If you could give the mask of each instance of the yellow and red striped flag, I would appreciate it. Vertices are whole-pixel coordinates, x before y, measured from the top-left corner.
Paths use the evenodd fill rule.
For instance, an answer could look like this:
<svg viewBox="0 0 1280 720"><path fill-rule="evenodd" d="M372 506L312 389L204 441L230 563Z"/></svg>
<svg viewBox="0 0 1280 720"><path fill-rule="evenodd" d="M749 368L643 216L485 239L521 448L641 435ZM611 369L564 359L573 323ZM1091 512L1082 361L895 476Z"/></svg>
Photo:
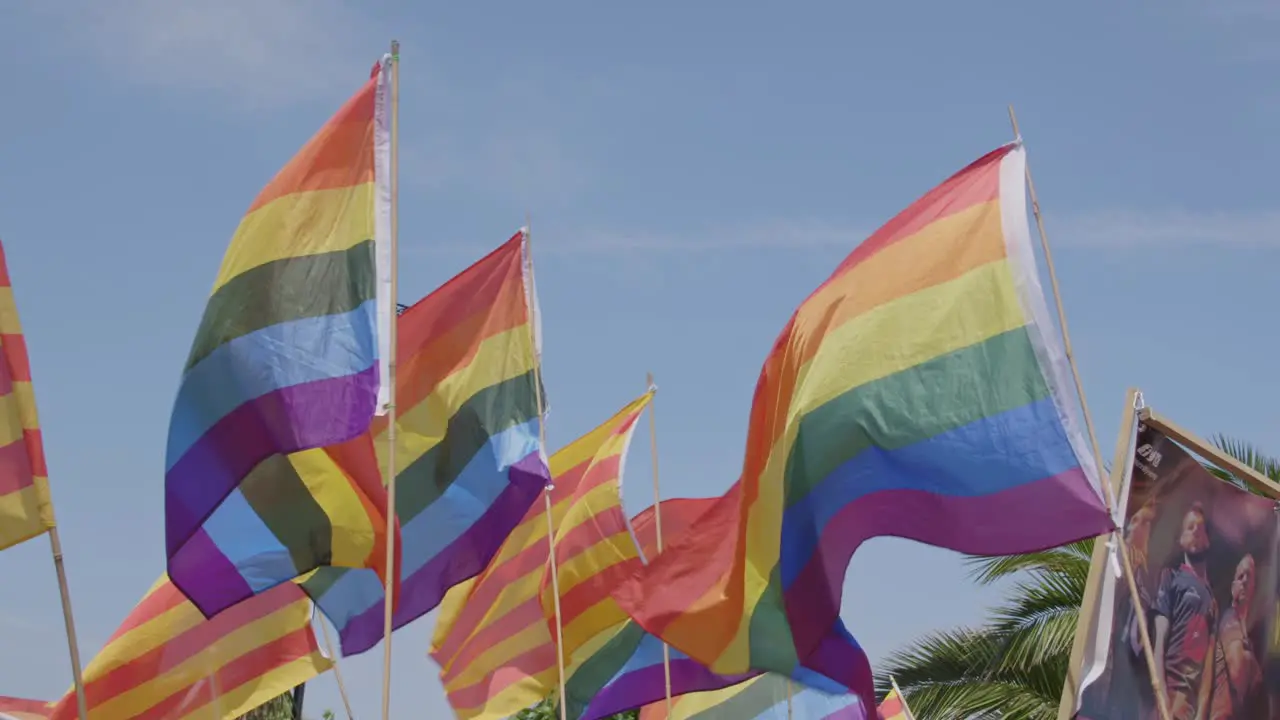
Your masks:
<svg viewBox="0 0 1280 720"><path fill-rule="evenodd" d="M52 528L55 524L41 435L31 379L30 365L2 245L0 245L0 378L0 551L34 537Z"/></svg>
<svg viewBox="0 0 1280 720"><path fill-rule="evenodd" d="M451 705L462 720L501 720L547 697L557 684L557 661L553 636L543 612L542 585L549 555L545 503L537 501L483 572L472 580L452 588L442 603L430 654L441 667L441 677ZM616 487L627 444L617 442L620 430L628 435L653 393L646 393L594 430L557 452L549 461L555 485L551 493L553 526L564 528L584 490L611 482Z"/></svg>
<svg viewBox="0 0 1280 720"><path fill-rule="evenodd" d="M331 668L331 661L320 652L311 624L312 604L301 588L288 582L239 603L208 620L165 576L157 581L88 666L83 676L90 720L220 720L237 717ZM51 720L72 720L77 717L75 692L71 690L58 703Z"/></svg>
<svg viewBox="0 0 1280 720"><path fill-rule="evenodd" d="M891 680L892 687L878 707L879 720L914 720L910 714L905 701L900 692L895 682Z"/></svg>
<svg viewBox="0 0 1280 720"><path fill-rule="evenodd" d="M653 395L651 391L633 402L616 416L610 432L586 470L556 531L555 546L563 652L568 667L577 651L604 631L626 621L628 617L608 593L642 564L637 544L622 506L621 485L623 465L636 423ZM542 580L542 609L549 628L555 630L555 597L549 564Z"/></svg>

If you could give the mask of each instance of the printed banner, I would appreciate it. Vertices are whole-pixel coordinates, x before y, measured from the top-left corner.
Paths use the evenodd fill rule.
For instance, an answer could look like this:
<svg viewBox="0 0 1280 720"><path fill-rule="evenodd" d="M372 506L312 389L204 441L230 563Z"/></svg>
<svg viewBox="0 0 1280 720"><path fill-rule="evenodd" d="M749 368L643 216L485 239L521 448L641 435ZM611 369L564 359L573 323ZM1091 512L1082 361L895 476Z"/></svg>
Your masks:
<svg viewBox="0 0 1280 720"><path fill-rule="evenodd" d="M1141 423L1137 430L1125 517L1125 536L1140 596L1137 605L1146 616L1157 666L1174 720L1250 720L1280 717L1280 653L1275 642L1280 525L1276 502L1236 487L1210 474L1193 456L1158 431ZM1078 717L1088 720L1158 720L1159 714L1128 583L1117 582L1107 664L1100 676L1084 689Z"/></svg>

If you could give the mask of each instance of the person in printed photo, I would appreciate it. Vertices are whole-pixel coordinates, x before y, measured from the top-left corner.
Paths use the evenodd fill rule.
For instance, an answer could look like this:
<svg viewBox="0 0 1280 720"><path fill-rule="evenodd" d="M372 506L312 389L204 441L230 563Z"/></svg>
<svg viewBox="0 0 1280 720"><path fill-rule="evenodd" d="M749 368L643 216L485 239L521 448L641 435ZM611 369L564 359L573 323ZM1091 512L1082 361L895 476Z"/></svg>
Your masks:
<svg viewBox="0 0 1280 720"><path fill-rule="evenodd" d="M1262 668L1254 652L1249 634L1250 612L1256 588L1256 563L1252 554L1245 554L1237 564L1230 588L1231 606L1223 612L1218 625L1214 654L1214 684L1210 720L1242 720L1265 717L1267 713L1267 696L1263 682Z"/></svg>
<svg viewBox="0 0 1280 720"><path fill-rule="evenodd" d="M1206 514L1202 504L1196 500L1184 513L1178 537L1180 552L1173 565L1163 571L1152 610L1154 618L1153 642L1158 676L1162 677L1170 711L1174 720L1194 720L1205 717L1212 688L1212 670L1213 632L1216 627L1216 603L1208 580L1206 558L1210 545Z"/></svg>

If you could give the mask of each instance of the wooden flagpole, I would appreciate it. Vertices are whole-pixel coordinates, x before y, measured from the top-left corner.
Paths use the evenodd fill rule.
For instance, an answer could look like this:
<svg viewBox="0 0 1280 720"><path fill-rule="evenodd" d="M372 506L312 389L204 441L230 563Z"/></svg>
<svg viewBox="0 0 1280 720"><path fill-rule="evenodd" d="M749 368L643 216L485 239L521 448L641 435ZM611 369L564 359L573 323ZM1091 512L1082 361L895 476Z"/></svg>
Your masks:
<svg viewBox="0 0 1280 720"><path fill-rule="evenodd" d="M792 681L788 676L787 681L787 719L792 720L793 714L793 703L792 699L793 693L793 686Z"/></svg>
<svg viewBox="0 0 1280 720"><path fill-rule="evenodd" d="M399 79L400 69L398 41L392 40L390 48L390 188L390 283L391 321L389 328L388 382L390 389L388 408L388 451L385 483L387 491L386 510L386 562L384 600L384 672L382 692L382 720L390 720L391 679L394 591L399 570L395 562L396 528L396 442L397 428L396 397L397 339L396 302L398 286L398 209Z"/></svg>
<svg viewBox="0 0 1280 720"><path fill-rule="evenodd" d="M345 688L345 684L339 667L338 656L334 649L327 625L327 618L322 618L319 623L321 627L323 637L327 651L332 661L334 674L340 697L343 703L348 720L353 720L354 716L351 707L350 701Z"/></svg>
<svg viewBox="0 0 1280 720"><path fill-rule="evenodd" d="M1109 477L1103 473L1103 458L1094 427L1077 365L1075 361L1055 268L1028 161L1024 170L1029 196L1048 270L1066 357L1072 374L1097 468L1103 484L1104 498L1109 510L1114 507L1116 496ZM1144 616L1138 612L1138 624L1142 643L1152 674L1151 680L1157 696L1157 704L1162 720L1172 720L1168 706L1167 697L1162 690L1163 681L1155 675L1155 658ZM1112 536L1116 541L1127 582L1134 598L1139 597L1133 571L1126 544L1122 535L1113 531ZM1010 103L1008 112L1015 138L1022 139L1014 109Z"/></svg>
<svg viewBox="0 0 1280 720"><path fill-rule="evenodd" d="M1076 699L1079 695L1085 648L1087 644L1092 622L1099 608L1102 577L1108 565L1108 543L1095 540L1090 565L1078 618L1066 677L1058 711L1058 720L1069 720L1075 711ZM1130 444L1136 412L1134 406L1139 392L1135 387L1127 391L1125 410L1122 416L1110 477L1110 487L1119 490L1125 481L1123 475L1131 449ZM1108 499L1108 507L1114 507L1113 502L1118 503L1121 498Z"/></svg>
<svg viewBox="0 0 1280 720"><path fill-rule="evenodd" d="M1148 407L1139 412L1139 417L1146 423L1182 445L1186 446L1224 470L1229 471L1268 497L1280 499L1280 485L1274 481L1176 424Z"/></svg>
<svg viewBox="0 0 1280 720"><path fill-rule="evenodd" d="M88 720L88 711L83 679L82 667L72 609L70 593L63 558L63 553L56 521L48 531L52 557L60 594L71 663L79 720Z"/></svg>
<svg viewBox="0 0 1280 720"><path fill-rule="evenodd" d="M906 698L898 686L894 677L890 676L891 685L894 691L898 696L903 708L903 710L907 720L914 720L914 716L910 709Z"/></svg>
<svg viewBox="0 0 1280 720"><path fill-rule="evenodd" d="M544 489L544 505L548 531L549 572L551 577L554 602L560 714L561 720L567 720L566 681L565 661L563 646L563 632L555 536L556 529L553 517L551 494L554 486L549 484ZM538 356L535 311L532 301L529 305L529 329L537 364L537 370L535 378L535 394L538 417L538 429L540 446L545 449L546 445L545 420L545 403L542 395L541 370L541 360ZM531 250L531 221L526 214L526 224L523 230L525 245L524 249L526 282L532 283L533 269ZM533 288L529 287L527 292L533 292Z"/></svg>
<svg viewBox="0 0 1280 720"><path fill-rule="evenodd" d="M659 477L658 449L656 435L655 402L651 400L648 408L650 437L651 459L654 501L654 519L657 550L660 555L663 550L663 537L661 517L661 497ZM666 709L668 719L672 716L673 706L669 646L663 641L663 664L664 672ZM656 390L652 373L647 373L646 378L646 391L650 392Z"/></svg>
<svg viewBox="0 0 1280 720"><path fill-rule="evenodd" d="M291 720L303 720L302 712L305 696L305 690L306 684L302 683L295 687L292 695L291 714Z"/></svg>

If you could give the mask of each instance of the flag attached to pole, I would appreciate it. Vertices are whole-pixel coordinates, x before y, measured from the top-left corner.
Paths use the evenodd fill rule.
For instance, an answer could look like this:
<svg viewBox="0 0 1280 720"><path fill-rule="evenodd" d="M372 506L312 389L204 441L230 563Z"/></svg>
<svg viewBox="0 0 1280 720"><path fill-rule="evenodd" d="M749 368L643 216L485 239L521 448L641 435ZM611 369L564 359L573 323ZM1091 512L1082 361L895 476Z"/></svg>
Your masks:
<svg viewBox="0 0 1280 720"><path fill-rule="evenodd" d="M168 568L171 579L207 617L320 566L373 567L386 522L379 507L380 482L368 487L338 474L336 484L307 482L305 459L289 455L348 441L366 432L387 398L388 331L393 315L387 280L390 270L388 226L390 193L386 184L389 153L387 102L389 75L385 58L369 79L259 194L232 237L184 368L170 422L166 455L165 502Z"/></svg>
<svg viewBox="0 0 1280 720"><path fill-rule="evenodd" d="M1068 390L1067 360L1047 313L1030 242L1025 190L1025 153L1019 142L988 153L929 192L863 242L793 314L764 363L751 410L739 499L712 510L724 533L690 532L669 542L664 553L617 592L618 600L643 627L723 675L761 669L785 675L812 657L839 614L846 569L855 550L870 537L894 535L969 554L998 555L1031 552L1108 532L1113 526L1098 489L1098 474L1078 426L1079 402ZM876 701L868 662L854 688L870 708Z"/></svg>
<svg viewBox="0 0 1280 720"><path fill-rule="evenodd" d="M32 384L30 364L2 244L0 247L0 551L54 528L55 521L48 483L48 474Z"/></svg>

